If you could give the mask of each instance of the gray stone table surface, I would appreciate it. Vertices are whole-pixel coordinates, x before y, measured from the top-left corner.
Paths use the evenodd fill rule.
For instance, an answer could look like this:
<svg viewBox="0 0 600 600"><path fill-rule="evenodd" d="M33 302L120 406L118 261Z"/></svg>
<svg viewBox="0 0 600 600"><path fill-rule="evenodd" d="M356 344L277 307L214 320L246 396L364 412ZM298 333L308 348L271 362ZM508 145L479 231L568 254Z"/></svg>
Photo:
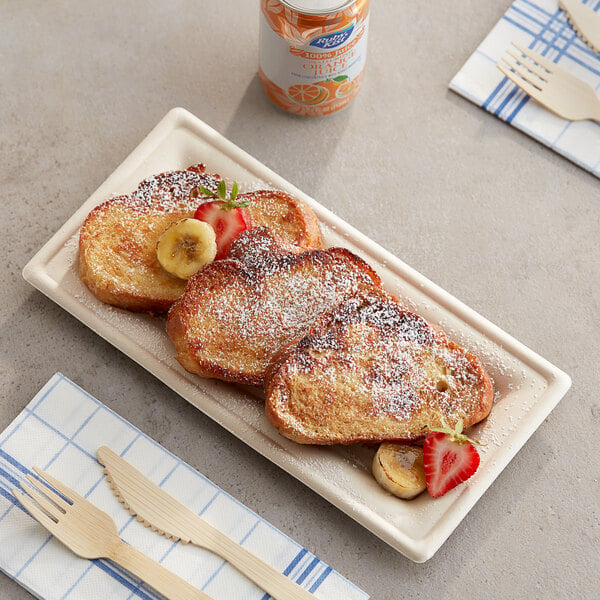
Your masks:
<svg viewBox="0 0 600 600"><path fill-rule="evenodd" d="M600 587L600 497L599 282L600 181L447 89L448 82L507 8L510 2L373 2L367 75L361 93L347 110L323 119L300 119L275 108L264 95L257 78L258 2L211 0L108 0L104 2L5 0L0 3L1 285L0 290L0 430L7 426L51 375L59 370L370 593L374 599L420 598L597 598ZM28 284L20 277L23 266L159 121L173 106L185 107L262 162L571 376L573 387L433 558L424 564L413 564L302 484L246 446ZM17 584L0 574L0 598L14 600L31 597Z"/></svg>

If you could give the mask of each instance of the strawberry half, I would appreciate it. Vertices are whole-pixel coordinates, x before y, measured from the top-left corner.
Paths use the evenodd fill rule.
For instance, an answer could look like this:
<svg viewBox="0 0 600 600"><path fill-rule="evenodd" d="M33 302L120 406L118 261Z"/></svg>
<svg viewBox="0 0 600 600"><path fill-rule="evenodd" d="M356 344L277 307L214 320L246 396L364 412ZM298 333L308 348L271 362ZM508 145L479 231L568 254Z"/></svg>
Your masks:
<svg viewBox="0 0 600 600"><path fill-rule="evenodd" d="M441 428L431 428L432 433L427 436L423 445L423 457L426 481L428 492L435 497L441 496L469 478L475 473L480 463L480 457L475 445L479 443L470 439L462 433L463 423L459 421L454 430L445 425Z"/></svg>
<svg viewBox="0 0 600 600"><path fill-rule="evenodd" d="M235 182L228 198L226 191L225 181L221 180L218 185L217 194L220 199L207 202L198 206L193 218L206 222L213 227L216 237L217 253L214 259L220 259L225 257L230 244L240 233L249 227L249 218L244 208L249 203L236 201L238 186ZM202 194L215 196L214 192L201 187Z"/></svg>

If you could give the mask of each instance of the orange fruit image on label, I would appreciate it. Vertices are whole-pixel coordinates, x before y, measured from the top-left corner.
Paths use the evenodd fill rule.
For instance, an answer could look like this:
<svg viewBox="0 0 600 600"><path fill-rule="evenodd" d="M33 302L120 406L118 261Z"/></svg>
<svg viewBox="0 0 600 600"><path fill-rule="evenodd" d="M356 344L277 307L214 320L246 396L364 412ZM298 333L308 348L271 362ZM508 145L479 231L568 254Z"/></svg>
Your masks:
<svg viewBox="0 0 600 600"><path fill-rule="evenodd" d="M296 84L289 87L288 94L292 99L300 104L307 105L316 105L322 103L328 98L329 94L328 90L319 85L307 84Z"/></svg>
<svg viewBox="0 0 600 600"><path fill-rule="evenodd" d="M355 86L355 81L347 81L340 84L337 89L335 93L338 98L342 98L347 96L352 93Z"/></svg>
<svg viewBox="0 0 600 600"><path fill-rule="evenodd" d="M268 96L275 104L288 111L295 114L305 116L321 116L335 112L345 107L359 91L361 81L363 73L356 79L349 82L353 85L341 89L349 91L342 98L335 95L342 83L331 80L324 80L314 84L307 84L316 87L324 88L328 95L323 101L318 104L313 103L309 104L303 104L293 98L283 89L275 84L265 76L261 69L259 69L259 78Z"/></svg>

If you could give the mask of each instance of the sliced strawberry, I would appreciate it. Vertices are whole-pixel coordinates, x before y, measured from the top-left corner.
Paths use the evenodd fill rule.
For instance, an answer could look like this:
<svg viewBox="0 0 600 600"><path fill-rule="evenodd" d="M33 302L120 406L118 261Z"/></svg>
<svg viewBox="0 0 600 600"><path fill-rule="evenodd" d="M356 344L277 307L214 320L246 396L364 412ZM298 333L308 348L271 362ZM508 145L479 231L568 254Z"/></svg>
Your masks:
<svg viewBox="0 0 600 600"><path fill-rule="evenodd" d="M249 219L246 212L243 208L221 200L213 200L200 205L196 211L194 217L211 225L215 231L216 237L217 250L216 259L224 258L231 242L243 231L249 227Z"/></svg>
<svg viewBox="0 0 600 600"><path fill-rule="evenodd" d="M454 430L447 427L432 430L425 440L423 446L423 458L428 492L435 497L441 496L469 478L475 473L480 463L480 456L474 444L478 444L462 434L462 422L459 422Z"/></svg>

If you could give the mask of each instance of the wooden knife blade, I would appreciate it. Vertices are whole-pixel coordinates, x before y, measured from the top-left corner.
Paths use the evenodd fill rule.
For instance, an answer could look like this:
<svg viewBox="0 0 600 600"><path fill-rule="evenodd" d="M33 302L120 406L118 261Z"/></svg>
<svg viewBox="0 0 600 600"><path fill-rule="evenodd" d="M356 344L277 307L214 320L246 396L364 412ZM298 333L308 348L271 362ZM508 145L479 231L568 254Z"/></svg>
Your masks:
<svg viewBox="0 0 600 600"><path fill-rule="evenodd" d="M600 13L595 11L588 5L583 4L580 0L559 0L559 7L564 10L571 24L581 39L595 51L600 53Z"/></svg>

